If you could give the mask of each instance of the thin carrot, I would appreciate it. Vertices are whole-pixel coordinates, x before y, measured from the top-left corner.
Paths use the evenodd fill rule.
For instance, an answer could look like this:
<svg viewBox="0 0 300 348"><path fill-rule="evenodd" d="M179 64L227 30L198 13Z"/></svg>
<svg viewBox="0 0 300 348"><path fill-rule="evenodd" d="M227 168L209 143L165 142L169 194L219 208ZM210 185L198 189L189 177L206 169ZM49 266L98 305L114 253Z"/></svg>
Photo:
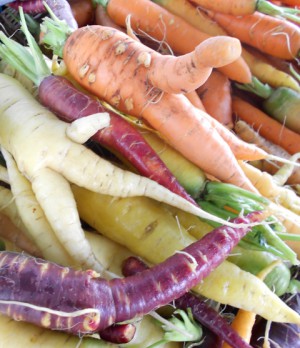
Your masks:
<svg viewBox="0 0 300 348"><path fill-rule="evenodd" d="M297 21L297 11L291 11L280 5L270 1L262 0L241 0L225 1L219 0L215 1L203 0L192 0L192 2L198 5L211 11L232 15L237 16L243 16L251 14L255 12L261 12L273 16L279 16L283 18L294 18L294 16Z"/></svg>
<svg viewBox="0 0 300 348"><path fill-rule="evenodd" d="M241 40L241 42L246 43L268 54L284 59L291 60L295 58L299 55L300 45L300 27L286 20L269 16L258 12L245 16L236 16L228 15L218 12L210 13L211 17L215 20L225 29L228 34Z"/></svg>
<svg viewBox="0 0 300 348"><path fill-rule="evenodd" d="M254 76L264 83L266 83L273 87L280 87L284 86L295 90L300 92L300 87L299 83L295 78L285 71L281 69L276 67L270 62L269 63L267 59L263 59L248 49L243 48L242 53L243 57L247 63L253 75Z"/></svg>
<svg viewBox="0 0 300 348"><path fill-rule="evenodd" d="M109 15L118 25L125 26L126 19L129 14L131 15L131 24L133 29L138 33L145 33L157 40L165 42L173 49L176 54L185 54L194 50L196 46L211 36L195 28L180 17L175 15L158 5L149 0L134 0L130 1L122 0L99 0L96 2L103 3L106 7L107 11ZM251 80L251 74L247 65L241 57L237 57L235 61L225 66L217 68L231 79L238 81L242 80L243 82ZM146 16L142 14L147 14Z"/></svg>
<svg viewBox="0 0 300 348"><path fill-rule="evenodd" d="M241 337L248 343L250 343L251 338L252 334L252 330L255 322L256 316L255 312L246 311L242 309L239 309L231 325L232 329L234 329L239 335ZM268 274L282 261L278 260L276 260L267 267L257 274L257 277L263 281ZM232 348L232 347L228 342L224 342L222 346L222 348Z"/></svg>
<svg viewBox="0 0 300 348"><path fill-rule="evenodd" d="M248 102L234 95L232 102L233 111L237 118L241 119L248 123L264 137L269 140L275 144L279 145L291 154L296 154L294 153L300 152L300 135L290 130L285 127L279 122L273 119L265 113L258 108L254 106Z"/></svg>
<svg viewBox="0 0 300 348"><path fill-rule="evenodd" d="M234 126L234 130L238 136L246 142L253 143L267 152L287 159L291 157L289 153L281 147L269 141L251 127L251 125L239 119ZM252 164L256 167L262 171L265 171L271 174L275 174L282 165L281 163L275 161L261 160L250 164ZM300 169L296 167L288 178L286 182L290 185L295 185L299 184L300 180Z"/></svg>
<svg viewBox="0 0 300 348"><path fill-rule="evenodd" d="M170 12L182 18L196 28L203 32L212 36L228 35L224 29L216 22L210 18L200 6L195 6L191 1L187 0L152 0L156 3L166 9Z"/></svg>
<svg viewBox="0 0 300 348"><path fill-rule="evenodd" d="M213 117L226 127L231 129L233 126L232 112L231 89L231 84L229 79L223 74L217 70L213 70L213 71L205 83L197 89L197 92L200 97L206 111Z"/></svg>

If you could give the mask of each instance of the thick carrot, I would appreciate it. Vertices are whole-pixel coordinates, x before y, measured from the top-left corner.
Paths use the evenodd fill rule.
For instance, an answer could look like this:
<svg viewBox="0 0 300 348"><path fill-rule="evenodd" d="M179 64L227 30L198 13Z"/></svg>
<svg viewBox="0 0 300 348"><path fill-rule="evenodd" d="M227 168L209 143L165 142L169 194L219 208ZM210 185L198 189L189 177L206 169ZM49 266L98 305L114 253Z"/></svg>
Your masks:
<svg viewBox="0 0 300 348"><path fill-rule="evenodd" d="M173 50L176 54L186 54L194 50L196 46L211 36L197 29L178 16L174 15L165 9L154 3L148 0L134 0L130 1L122 0L99 1L100 2L104 2L107 6L107 11L110 17L119 25L124 26L127 17L130 13L130 17L132 28L138 33L146 32L150 36L160 41L166 42ZM229 63L225 66L217 68L231 79L237 81L249 82L251 78L251 74L247 65L241 57L237 57L234 62ZM148 16L142 16L145 12Z"/></svg>
<svg viewBox="0 0 300 348"><path fill-rule="evenodd" d="M174 302L175 307L183 309L191 308L193 317L203 325L233 347L234 348L250 348L249 344L240 337L220 314L206 303L205 299L200 296L193 295L192 293L187 293L176 299ZM148 268L148 265L139 258L131 256L123 261L122 270L124 276L128 277L143 271Z"/></svg>
<svg viewBox="0 0 300 348"><path fill-rule="evenodd" d="M172 256L160 264L138 274L124 279L117 278L110 280L102 279L95 271L77 271L20 254L5 252L0 253L0 269L2 284L0 307L1 312L15 319L26 321L44 327L61 330L75 334L85 334L98 332L113 324L145 315L151 311L181 296L203 279L225 259L236 244L249 231L250 227L238 228L234 229L223 226L216 229L198 241ZM265 216L259 212L250 213L247 217L234 219L233 224L248 225L253 222L262 220ZM282 321L300 323L300 316L292 310L286 307L286 313L282 315ZM48 288L51 283L51 292ZM11 287L12 282L15 286Z"/></svg>
<svg viewBox="0 0 300 348"><path fill-rule="evenodd" d="M205 83L196 90L202 102L207 113L213 117L226 127L230 129L233 127L232 111L231 90L231 84L229 79L225 75L218 71L214 70L209 77Z"/></svg>
<svg viewBox="0 0 300 348"><path fill-rule="evenodd" d="M212 18L218 22L226 31L230 35L235 37L241 40L241 42L246 43L266 53L279 58L290 60L297 58L299 54L300 46L300 27L288 21L276 17L272 17L255 11L253 14L242 17L223 14L219 12L213 12L215 13L210 13Z"/></svg>
<svg viewBox="0 0 300 348"><path fill-rule="evenodd" d="M235 159L228 146L219 134L220 124L215 123L211 124L214 120L202 111L193 107L184 96L159 92L147 84L148 76L147 68L143 66L136 70L136 64L126 64L127 70L123 69L123 62L127 62L129 56L132 61L139 58L144 51L144 47L140 42L129 40L128 36L115 30L97 26L92 26L88 28L81 28L70 35L64 47L64 60L71 75L83 86L92 93L105 100L120 110L146 119L172 146L205 171L217 177L221 175L224 181L230 180L238 185L251 188L247 183L247 178L241 176L238 168L236 172ZM115 51L109 48L115 43L121 40L129 48L120 55L115 56ZM225 170L219 171L214 163L219 161L223 161L223 166L229 167L229 171ZM88 43L93 48L78 55L79 49ZM213 162L210 152L213 147L219 153ZM137 76L137 72L141 76L136 80L140 87L134 86L131 76ZM221 131L229 137L237 139L229 130L225 132L224 126ZM215 37L206 41L208 45L214 39L216 44L222 37ZM257 148L252 149L256 155L265 156ZM100 47L98 36L110 37L102 41ZM152 57L162 59L166 56L159 56L157 54ZM231 159L226 161L224 151ZM120 76L119 82L112 76ZM235 149L242 150L241 143ZM88 57L93 56L93 61ZM224 152L224 156L219 155ZM100 58L95 59L96 55ZM211 146L214 141L215 145ZM110 62L114 62L113 66Z"/></svg>
<svg viewBox="0 0 300 348"><path fill-rule="evenodd" d="M285 127L279 122L273 119L258 108L254 106L248 102L238 97L234 96L232 102L233 111L236 117L243 120L249 124L264 137L269 140L275 144L279 145L291 154L296 154L294 153L300 152L300 135L290 130Z"/></svg>

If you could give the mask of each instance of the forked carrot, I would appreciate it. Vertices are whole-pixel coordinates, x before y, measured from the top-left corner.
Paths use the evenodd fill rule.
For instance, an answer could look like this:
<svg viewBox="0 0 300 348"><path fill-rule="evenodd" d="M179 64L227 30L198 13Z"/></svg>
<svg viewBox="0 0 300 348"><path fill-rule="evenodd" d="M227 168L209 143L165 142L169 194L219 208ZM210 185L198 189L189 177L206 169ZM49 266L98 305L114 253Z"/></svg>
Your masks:
<svg viewBox="0 0 300 348"><path fill-rule="evenodd" d="M176 54L185 54L194 50L196 46L211 36L197 29L178 16L174 15L167 10L149 0L97 0L98 3L102 3L106 8L109 15L118 25L125 26L126 18L130 13L132 27L137 33L141 34L145 33L157 40L165 42L171 47ZM232 80L245 82L251 80L251 73L246 63L241 57L237 57L237 59L225 66L217 68Z"/></svg>
<svg viewBox="0 0 300 348"><path fill-rule="evenodd" d="M208 113L226 127L231 129L233 127L231 99L231 84L229 79L223 74L217 70L213 70L213 71L205 83L196 90L201 99L205 109Z"/></svg>
<svg viewBox="0 0 300 348"><path fill-rule="evenodd" d="M258 12L245 16L236 16L228 15L218 12L210 13L211 17L215 20L225 29L228 34L241 40L241 42L246 43L270 55L284 59L291 60L295 58L299 55L300 45L300 27L286 20L269 16Z"/></svg>
<svg viewBox="0 0 300 348"><path fill-rule="evenodd" d="M232 102L233 112L238 118L243 120L252 126L256 130L264 137L269 140L275 144L279 145L291 154L296 154L294 153L300 152L300 135L290 130L285 127L279 122L273 119L265 113L258 108L254 106L248 102L234 95Z"/></svg>

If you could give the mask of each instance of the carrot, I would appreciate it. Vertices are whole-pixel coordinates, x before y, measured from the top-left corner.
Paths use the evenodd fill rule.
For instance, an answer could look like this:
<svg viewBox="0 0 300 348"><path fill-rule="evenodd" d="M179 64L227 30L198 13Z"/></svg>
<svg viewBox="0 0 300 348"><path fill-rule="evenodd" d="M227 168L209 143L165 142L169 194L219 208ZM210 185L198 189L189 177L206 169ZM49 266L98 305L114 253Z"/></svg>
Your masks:
<svg viewBox="0 0 300 348"><path fill-rule="evenodd" d="M93 5L92 0L83 0L85 1L79 0L70 0L69 3L74 17L79 27L87 25L92 24L92 23L94 19L95 10Z"/></svg>
<svg viewBox="0 0 300 348"><path fill-rule="evenodd" d="M132 28L138 33L145 33L159 41L166 42L176 54L186 54L194 50L197 45L206 40L211 36L198 30L184 20L149 0L136 0L132 1L120 0L108 0L110 1L96 0L100 3L104 4L110 17L119 25L124 26L127 17L130 13ZM251 79L251 74L247 66L241 57L236 57L235 62L230 62L225 66L217 68L231 79L237 81L241 81L245 83ZM142 16L140 15L147 12L147 16ZM188 40L186 39L188 35Z"/></svg>
<svg viewBox="0 0 300 348"><path fill-rule="evenodd" d="M248 84L236 84L235 86L242 90L252 93L258 96L262 99L261 104L262 110L275 119L281 123L286 127L299 134L300 134L299 118L300 98L300 93L290 88L282 86L275 88L270 87L268 84L264 84L259 80L253 76L252 83Z"/></svg>
<svg viewBox="0 0 300 348"><path fill-rule="evenodd" d="M242 53L242 57L244 58L250 69L252 74L264 83L266 83L275 88L279 87L283 87L283 86L291 88L299 92L300 90L299 82L288 73L274 66L269 62L256 54L255 55L248 49L243 48Z"/></svg>
<svg viewBox="0 0 300 348"><path fill-rule="evenodd" d="M225 75L218 71L214 70L209 77L205 83L196 90L202 102L207 113L213 117L226 127L230 129L233 127L232 111L231 102L231 85L229 79Z"/></svg>
<svg viewBox="0 0 300 348"><path fill-rule="evenodd" d="M4 280L2 286L3 296L1 296L0 308L2 313L44 327L61 330L75 334L85 334L98 332L113 324L144 315L157 308L179 297L198 283L220 264L240 239L249 231L250 227L238 228L234 229L223 226L216 229L198 241L172 256L160 264L138 274L121 280L117 278L110 280L106 280L93 271L79 271L63 268L55 264L36 259L20 254L5 252L0 253L1 263L1 276ZM254 222L259 222L264 218L264 214L254 212L243 218L237 218L231 222L235 225L246 226ZM300 319L299 315L287 307L282 316L283 321L299 323ZM30 298L28 294L28 273L31 281ZM10 284L20 280L18 288L12 288ZM53 286L51 293L47 291L50 282ZM31 293L43 295L32 297ZM49 320L45 321L45 313ZM12 304L15 310L10 310ZM125 299L128 305L124 306ZM174 285L174 276L176 280Z"/></svg>
<svg viewBox="0 0 300 348"><path fill-rule="evenodd" d="M247 123L239 119L234 126L234 130L238 136L246 142L253 143L267 152L283 158L290 158L291 156L288 152L281 147L269 141L263 137L256 131ZM276 161L272 162L265 160L261 160L251 164L260 169L261 171L265 171L271 174L275 174L282 165L282 164ZM291 185L297 185L300 181L300 173L299 168L295 168L285 182Z"/></svg>
<svg viewBox="0 0 300 348"><path fill-rule="evenodd" d="M261 12L273 16L278 16L288 18L288 19L293 18L297 19L297 10L293 13L287 9L279 5L277 5L269 1L261 0L244 0L222 1L218 0L218 1L211 2L208 0L192 0L192 2L200 6L205 9L216 12L237 16L241 16L250 15L256 12Z"/></svg>
<svg viewBox="0 0 300 348"><path fill-rule="evenodd" d="M111 29L95 26L96 27L81 28L70 35L64 47L64 61L71 75L85 88L100 98L104 98L108 102L120 110L145 119L151 124L154 129L158 130L167 141L171 145L191 161L207 172L213 172L217 176L221 174L224 180L230 180L238 185L243 185L251 189L247 184L247 177L239 178L240 174L239 170L235 165L235 160L228 146L218 133L220 125L215 124L209 115L200 110L193 107L184 96L159 92L150 86L150 92L147 86L148 74L148 68L142 66L139 70L141 76L138 80L140 87L133 88L131 73L135 66L126 65L127 70L123 70L122 84L111 85L109 90L107 82L112 80L110 74L116 74L121 77L120 65L123 60L127 61L128 54L133 59L144 55L144 46L139 42L130 39L123 33ZM88 61L90 54L101 56L115 42L121 39L126 41L122 44L129 47L124 54L115 56L115 51L111 51L102 64L95 63L95 68ZM109 35L108 40L102 40L101 50L94 53L85 51L86 55L77 55L78 47L97 37L92 33L93 29L99 35ZM217 156L226 166L230 165L230 174L223 169L222 173L218 171L209 154L212 142L219 143L221 152L232 158L227 161L224 156ZM204 46L216 43L225 38L216 37L207 40ZM117 62L114 73L110 64L111 60ZM191 148L202 149L202 153L192 153ZM154 57L162 59L166 56L160 56L156 53ZM235 136L228 131L227 136L231 138ZM210 147L207 151L204 147L204 144ZM235 146L240 150L242 146ZM44 41L48 40L45 35ZM110 66L108 70L106 64ZM126 79L131 82L126 83ZM258 152L255 147L254 152ZM172 117L169 116L172 111ZM235 168L237 171L234 175Z"/></svg>
<svg viewBox="0 0 300 348"><path fill-rule="evenodd" d="M241 119L248 123L264 137L269 140L283 148L291 154L296 154L294 153L300 152L300 138L298 134L290 130L285 127L279 122L273 119L262 111L256 107L242 99L238 97L234 96L232 102L233 111L237 118Z"/></svg>
<svg viewBox="0 0 300 348"><path fill-rule="evenodd" d="M256 314L252 312L245 311L241 309L237 312L237 313L231 325L234 330L248 343L250 343L252 331L255 322ZM257 277L262 280L264 280L267 275L278 265L280 261L274 261L273 263L266 268L260 272L258 273ZM227 343L229 342L225 342L222 346L222 348L235 348L233 346Z"/></svg>
<svg viewBox="0 0 300 348"><path fill-rule="evenodd" d="M197 321L214 333L234 348L250 348L250 346L243 340L237 334L220 314L206 303L205 299L194 295L191 293L187 293L173 301L176 308L184 309L191 308L193 316ZM149 268L145 262L139 258L135 257L130 257L125 259L122 266L122 272L124 276L128 277L143 271Z"/></svg>
<svg viewBox="0 0 300 348"><path fill-rule="evenodd" d="M125 162L127 162L137 170L140 174L153 180L166 187L171 191L183 197L192 203L196 204L179 183L175 177L147 142L139 131L132 125L120 116L91 97L79 91L66 79L61 76L49 76L43 79L38 90L39 101L50 109L62 120L68 122L90 115L103 112L108 112L110 116L110 126L100 130L90 139L93 141L104 146L120 157Z"/></svg>
<svg viewBox="0 0 300 348"><path fill-rule="evenodd" d="M194 106L204 111L206 111L204 106L200 98L196 92L197 91L192 91L185 94L185 95Z"/></svg>
<svg viewBox="0 0 300 348"><path fill-rule="evenodd" d="M195 6L191 1L187 0L153 0L154 2L163 7L172 13L182 18L187 22L201 31L212 36L227 35L226 31L208 16L203 9L199 6Z"/></svg>
<svg viewBox="0 0 300 348"><path fill-rule="evenodd" d="M268 54L287 60L292 60L298 57L300 46L300 28L296 25L286 20L269 16L255 11L253 14L241 17L223 14L219 12L214 13L211 13L211 17L225 29L228 34L241 40L241 42L246 43Z"/></svg>
<svg viewBox="0 0 300 348"><path fill-rule="evenodd" d="M112 27L125 32L125 29L122 27L118 25L111 19L107 13L106 9L101 5L99 4L96 5L95 14L95 24L109 27Z"/></svg>
<svg viewBox="0 0 300 348"><path fill-rule="evenodd" d="M138 197L117 199L104 195L93 193L74 185L72 188L81 218L100 233L130 249L134 254L138 255L150 263L155 264L161 262L178 250L182 249L196 240L188 233L193 226L194 222L187 217L188 224L181 224L182 217L172 210L172 214L163 206L144 197ZM273 320L277 315L276 304L270 305L269 301L260 302L262 298L272 298L274 291L269 289L264 283L260 281L252 274L243 270L226 259L221 265L192 290L217 302L252 311L259 313L263 316L267 316ZM281 214L279 210L276 214Z"/></svg>

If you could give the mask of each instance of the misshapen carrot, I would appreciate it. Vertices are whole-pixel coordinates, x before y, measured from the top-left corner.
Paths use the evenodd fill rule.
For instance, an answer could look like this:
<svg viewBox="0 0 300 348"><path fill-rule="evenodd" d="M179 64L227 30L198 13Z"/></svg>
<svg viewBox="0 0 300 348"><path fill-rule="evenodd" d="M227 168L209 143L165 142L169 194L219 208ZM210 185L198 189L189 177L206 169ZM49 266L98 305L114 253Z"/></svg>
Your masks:
<svg viewBox="0 0 300 348"><path fill-rule="evenodd" d="M134 30L138 33L146 33L157 40L166 42L177 54L185 54L191 52L199 44L211 36L197 29L181 18L175 15L158 5L148 0L133 0L129 1L123 0L110 0L108 1L99 1L106 4L107 11L110 16L118 25L125 26L126 18L130 13L131 19L131 24ZM229 63L225 66L217 68L231 79L245 82L251 80L251 73L246 63L241 57L237 57L234 62Z"/></svg>
<svg viewBox="0 0 300 348"><path fill-rule="evenodd" d="M145 46L134 40L130 40L127 35L112 29L98 26L91 26L87 28L81 28L70 35L64 47L63 57L69 71L76 80L89 91L102 98L120 110L133 115L145 118L172 146L205 171L217 176L221 176L221 180L234 182L239 186L244 186L251 190L247 179L236 165L236 161L229 147L212 125L209 115L191 105L185 96L166 93L162 93L148 84L149 68L144 65L138 65L139 58L144 54ZM232 40L227 37L215 37L207 40L205 46L209 48L209 42L219 45L220 41L224 47L223 39ZM152 63L155 67L154 59L162 60L166 57L146 49L150 53ZM116 49L120 46L124 48L121 54L116 54ZM212 148L219 153L215 157L211 155ZM207 58L209 61L211 49L207 49ZM88 43L90 50L81 51ZM218 170L219 165L223 166L222 171ZM136 83L132 83L134 75ZM203 54L200 59L205 59ZM129 58L133 63L128 63ZM116 80L115 76L120 76ZM124 69L124 63L127 69Z"/></svg>
<svg viewBox="0 0 300 348"><path fill-rule="evenodd" d="M210 13L211 17L215 20L225 29L228 34L241 40L241 42L246 43L266 53L279 58L290 60L294 59L299 56L300 44L300 27L286 20L269 16L255 11L253 14L244 16L236 16L228 15L218 12Z"/></svg>

